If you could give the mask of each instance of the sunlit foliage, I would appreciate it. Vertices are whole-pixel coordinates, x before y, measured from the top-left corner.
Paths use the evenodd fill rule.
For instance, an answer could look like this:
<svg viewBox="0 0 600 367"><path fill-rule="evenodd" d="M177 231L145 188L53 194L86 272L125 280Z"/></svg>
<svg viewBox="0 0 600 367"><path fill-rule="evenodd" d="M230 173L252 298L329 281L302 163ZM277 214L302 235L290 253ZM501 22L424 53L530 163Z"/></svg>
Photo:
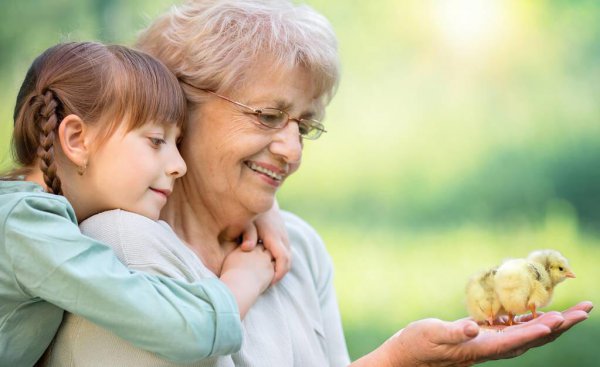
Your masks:
<svg viewBox="0 0 600 367"><path fill-rule="evenodd" d="M548 309L561 309L586 298L600 305L599 272L600 250L600 2L591 0L566 1L478 0L414 0L404 1L308 0L331 20L339 37L343 68L343 80L324 121L329 132L317 142L306 142L302 169L284 185L279 198L282 207L298 213L318 229L327 243L336 267L336 285L348 343L353 358L370 350L412 320L427 317L450 319L464 317L463 292L468 276L507 257L525 256L530 250L551 246L565 253L578 277L557 287L555 299ZM58 41L94 39L132 44L138 29L173 1L73 1L9 0L0 13L0 148L0 167L10 166L8 151L14 97L30 61L42 50ZM593 312L591 319L559 339L553 346L537 349L516 360L488 363L497 366L596 366L600 353L592 343L600 337L600 323Z"/></svg>

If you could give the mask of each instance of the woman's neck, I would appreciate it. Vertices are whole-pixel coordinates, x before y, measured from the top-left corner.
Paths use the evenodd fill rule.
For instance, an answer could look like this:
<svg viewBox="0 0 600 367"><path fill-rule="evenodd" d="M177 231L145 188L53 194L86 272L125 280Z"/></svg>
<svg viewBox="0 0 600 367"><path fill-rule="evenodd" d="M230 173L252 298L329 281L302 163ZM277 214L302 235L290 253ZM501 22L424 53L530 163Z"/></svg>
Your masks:
<svg viewBox="0 0 600 367"><path fill-rule="evenodd" d="M208 269L219 275L225 258L228 254L238 246L239 239L247 225L251 223L253 217L249 214L231 209L222 203L210 198L213 195L201 195L199 191L191 188L199 187L180 178L176 181L173 193L161 213L161 219L165 220L173 229L178 236L200 259Z"/></svg>

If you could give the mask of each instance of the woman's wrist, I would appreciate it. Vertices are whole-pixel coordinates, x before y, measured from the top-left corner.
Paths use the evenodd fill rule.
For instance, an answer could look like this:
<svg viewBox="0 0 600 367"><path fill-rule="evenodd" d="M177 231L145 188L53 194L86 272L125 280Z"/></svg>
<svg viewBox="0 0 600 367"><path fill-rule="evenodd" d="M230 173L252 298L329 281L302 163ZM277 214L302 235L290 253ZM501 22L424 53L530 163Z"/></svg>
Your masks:
<svg viewBox="0 0 600 367"><path fill-rule="evenodd" d="M392 364L386 354L381 351L383 345L370 353L351 363L350 367L384 367L401 366Z"/></svg>
<svg viewBox="0 0 600 367"><path fill-rule="evenodd" d="M404 341L400 340L403 329L392 336L376 349L370 353L353 362L350 366L355 367L414 367L419 364L404 359L403 357L407 357L407 353L405 353Z"/></svg>

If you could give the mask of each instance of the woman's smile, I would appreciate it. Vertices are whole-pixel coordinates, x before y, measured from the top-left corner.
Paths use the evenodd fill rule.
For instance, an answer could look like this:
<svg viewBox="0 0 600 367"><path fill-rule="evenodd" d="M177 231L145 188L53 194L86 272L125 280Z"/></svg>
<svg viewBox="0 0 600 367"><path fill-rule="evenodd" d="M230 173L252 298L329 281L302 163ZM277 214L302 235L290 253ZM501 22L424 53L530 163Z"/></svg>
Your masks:
<svg viewBox="0 0 600 367"><path fill-rule="evenodd" d="M265 163L260 162L248 161L244 161L245 165L251 170L257 174L270 185L275 187L279 187L283 182L286 176L286 171L273 165Z"/></svg>

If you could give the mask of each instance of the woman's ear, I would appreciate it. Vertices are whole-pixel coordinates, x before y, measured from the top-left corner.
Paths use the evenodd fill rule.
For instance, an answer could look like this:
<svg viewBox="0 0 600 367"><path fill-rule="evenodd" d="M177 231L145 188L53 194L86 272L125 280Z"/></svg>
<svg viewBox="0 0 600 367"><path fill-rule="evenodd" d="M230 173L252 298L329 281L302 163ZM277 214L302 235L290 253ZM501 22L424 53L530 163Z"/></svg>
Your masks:
<svg viewBox="0 0 600 367"><path fill-rule="evenodd" d="M65 117L61 122L58 130L59 140L62 152L70 161L78 167L87 167L88 157L90 153L90 148L88 142L90 139L87 135L91 133L90 130L84 121L79 116L72 114Z"/></svg>

